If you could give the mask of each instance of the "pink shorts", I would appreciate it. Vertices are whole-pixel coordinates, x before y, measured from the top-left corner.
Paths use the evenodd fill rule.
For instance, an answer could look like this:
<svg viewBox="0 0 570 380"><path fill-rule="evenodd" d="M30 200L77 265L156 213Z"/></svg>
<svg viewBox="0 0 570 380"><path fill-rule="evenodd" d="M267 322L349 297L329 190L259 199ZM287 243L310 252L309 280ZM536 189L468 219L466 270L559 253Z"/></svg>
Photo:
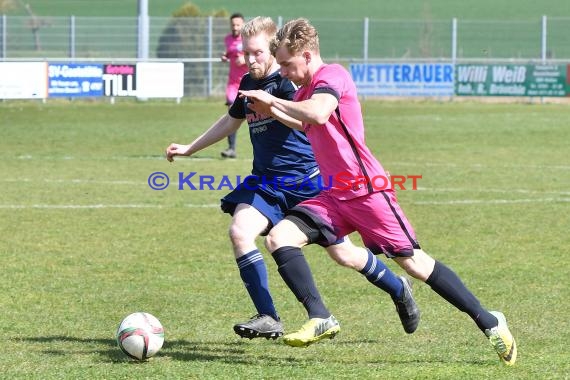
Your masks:
<svg viewBox="0 0 570 380"><path fill-rule="evenodd" d="M320 231L320 240L314 242L324 246L328 246L335 243L344 236L356 231L361 235L365 246L375 254L382 253L389 257L400 256L413 256L413 249L420 249L413 229L400 207L393 190L386 190L347 200L340 200L331 196L329 191L323 191L314 198L302 202L289 211L294 215L300 213L308 216Z"/></svg>

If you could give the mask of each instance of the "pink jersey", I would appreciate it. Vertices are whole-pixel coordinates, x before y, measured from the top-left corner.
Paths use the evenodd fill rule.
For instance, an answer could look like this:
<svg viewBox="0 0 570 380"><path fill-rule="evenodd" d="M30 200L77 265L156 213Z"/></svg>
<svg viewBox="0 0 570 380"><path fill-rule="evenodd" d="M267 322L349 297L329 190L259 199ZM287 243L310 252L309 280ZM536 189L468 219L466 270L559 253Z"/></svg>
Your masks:
<svg viewBox="0 0 570 380"><path fill-rule="evenodd" d="M324 64L315 73L310 84L299 89L296 94L295 101L300 101L308 99L314 94L321 93L327 93L336 97L339 103L338 107L324 125L312 125L304 122L304 129L312 147L324 181L325 187L330 187L331 195L340 200L346 200L351 199L378 191L390 188L384 169L365 144L364 125L356 88L347 70L337 64Z"/></svg>
<svg viewBox="0 0 570 380"><path fill-rule="evenodd" d="M248 71L247 65L237 65L237 59L239 56L243 56L243 48L241 34L235 37L230 33L225 37L224 41L226 48L226 57L228 58L229 68L228 80L226 90L226 99L230 105L235 100L241 79Z"/></svg>
<svg viewBox="0 0 570 380"><path fill-rule="evenodd" d="M326 186L331 189L322 191L314 198L302 202L292 209L307 215L319 226L323 239L316 242L325 246L335 244L344 236L356 231L361 235L364 244L375 254L384 253L389 257L400 256L413 256L413 249L419 249L413 228L398 205L395 192L391 188L384 169L365 144L364 128L360 105L355 86L348 72L339 64L322 65L314 75L310 84L299 89L294 100L299 101L311 98L313 94L326 93L336 97L339 105L324 125L312 125L304 122L305 132L310 142Z"/></svg>

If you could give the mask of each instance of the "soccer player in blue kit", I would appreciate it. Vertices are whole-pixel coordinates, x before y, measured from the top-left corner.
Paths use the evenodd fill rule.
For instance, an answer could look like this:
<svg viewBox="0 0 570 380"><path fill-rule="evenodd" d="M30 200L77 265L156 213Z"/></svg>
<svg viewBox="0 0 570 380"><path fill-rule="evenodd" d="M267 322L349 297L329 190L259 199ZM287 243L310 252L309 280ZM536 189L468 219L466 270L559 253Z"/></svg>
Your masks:
<svg viewBox="0 0 570 380"><path fill-rule="evenodd" d="M187 145L173 143L166 150L166 159L172 162L175 156L190 156L237 131L243 121L247 119L253 150L253 164L252 175L221 200L221 209L232 216L229 234L240 275L257 311L250 320L234 325L235 334L251 339L257 337L276 338L283 335L283 327L269 291L267 270L263 257L255 243L256 237L266 235L273 226L283 219L286 211L301 201L315 197L322 186L319 169L307 138L303 132L291 128L269 115L259 114L247 107L248 99L237 97L228 112L214 123L208 130ZM420 313L413 298L409 282L406 278L397 276L368 250L354 246L346 236L326 249L329 255L339 264L359 271L371 283L390 294L406 333L414 333L419 322ZM279 76L279 67L270 52L270 42L277 30L275 23L269 17L256 17L244 25L241 31L245 58L250 72L241 79L240 90L263 90L277 97L292 100L296 89L292 82ZM287 262L279 265L297 269L295 273L304 273L300 278L283 278L292 289L303 289L301 294L294 291L295 295L312 314L313 318L329 318L329 328L325 333L332 338L340 329L339 323L326 308L316 287L306 259L302 254L290 256ZM295 119L283 121L292 126L298 124ZM303 281L302 286L297 286L299 281ZM287 179L286 184L279 179Z"/></svg>

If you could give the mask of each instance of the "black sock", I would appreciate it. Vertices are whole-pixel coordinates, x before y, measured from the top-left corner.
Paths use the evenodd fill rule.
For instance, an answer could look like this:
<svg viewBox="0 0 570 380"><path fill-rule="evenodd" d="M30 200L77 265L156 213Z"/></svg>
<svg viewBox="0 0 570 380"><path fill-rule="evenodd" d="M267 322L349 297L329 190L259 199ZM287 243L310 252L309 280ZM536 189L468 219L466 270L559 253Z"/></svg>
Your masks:
<svg viewBox="0 0 570 380"><path fill-rule="evenodd" d="M434 269L432 273L425 282L438 294L461 311L467 313L475 322L481 331L497 326L498 321L495 317L482 307L479 301L467 288L456 274L449 268L440 262L436 261Z"/></svg>
<svg viewBox="0 0 570 380"><path fill-rule="evenodd" d="M324 304L314 282L312 274L307 262L300 248L287 246L278 249L271 254L278 265L278 271L286 284L308 312L309 318L328 318L331 314Z"/></svg>
<svg viewBox="0 0 570 380"><path fill-rule="evenodd" d="M235 150L236 144L236 133L233 133L227 136L227 137L229 148Z"/></svg>

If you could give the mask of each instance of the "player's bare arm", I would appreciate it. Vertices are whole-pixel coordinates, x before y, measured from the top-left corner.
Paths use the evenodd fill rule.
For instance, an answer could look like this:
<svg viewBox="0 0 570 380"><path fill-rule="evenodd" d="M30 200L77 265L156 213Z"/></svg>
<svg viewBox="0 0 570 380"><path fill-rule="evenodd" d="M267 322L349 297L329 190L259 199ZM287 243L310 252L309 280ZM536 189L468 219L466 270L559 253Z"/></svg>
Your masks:
<svg viewBox="0 0 570 380"><path fill-rule="evenodd" d="M299 130L304 131L303 125L302 122L289 116L283 112L272 106L271 109L271 114L274 118L278 120L290 128L296 129Z"/></svg>
<svg viewBox="0 0 570 380"><path fill-rule="evenodd" d="M277 98L265 91L261 90L240 90L239 93L241 98L246 97L250 100L246 105L255 112L259 114L271 114L271 106Z"/></svg>
<svg viewBox="0 0 570 380"><path fill-rule="evenodd" d="M258 114L267 114L272 116L287 126L294 129L303 130L302 122L293 118L278 109L272 105L274 98L278 99L265 91L259 90L251 90L247 91L243 90L239 92L241 97L246 97L246 94L250 94L249 98L248 107Z"/></svg>
<svg viewBox="0 0 570 380"><path fill-rule="evenodd" d="M173 161L175 156L190 156L203 149L221 140L237 130L243 121L242 119L237 119L232 117L228 114L226 114L217 121L205 132L197 138L191 143L186 145L174 143L169 145L169 146L166 150L166 159L171 162Z"/></svg>
<svg viewBox="0 0 570 380"><path fill-rule="evenodd" d="M271 112L273 108L296 120L307 123L317 125L323 124L327 121L338 105L337 99L332 95L325 93L319 94L315 94L309 99L299 102L295 102L277 98L257 89L256 91L242 91L242 95L252 99L254 103L251 107L254 111L258 112L256 108L261 112L270 113L277 116L275 112Z"/></svg>

